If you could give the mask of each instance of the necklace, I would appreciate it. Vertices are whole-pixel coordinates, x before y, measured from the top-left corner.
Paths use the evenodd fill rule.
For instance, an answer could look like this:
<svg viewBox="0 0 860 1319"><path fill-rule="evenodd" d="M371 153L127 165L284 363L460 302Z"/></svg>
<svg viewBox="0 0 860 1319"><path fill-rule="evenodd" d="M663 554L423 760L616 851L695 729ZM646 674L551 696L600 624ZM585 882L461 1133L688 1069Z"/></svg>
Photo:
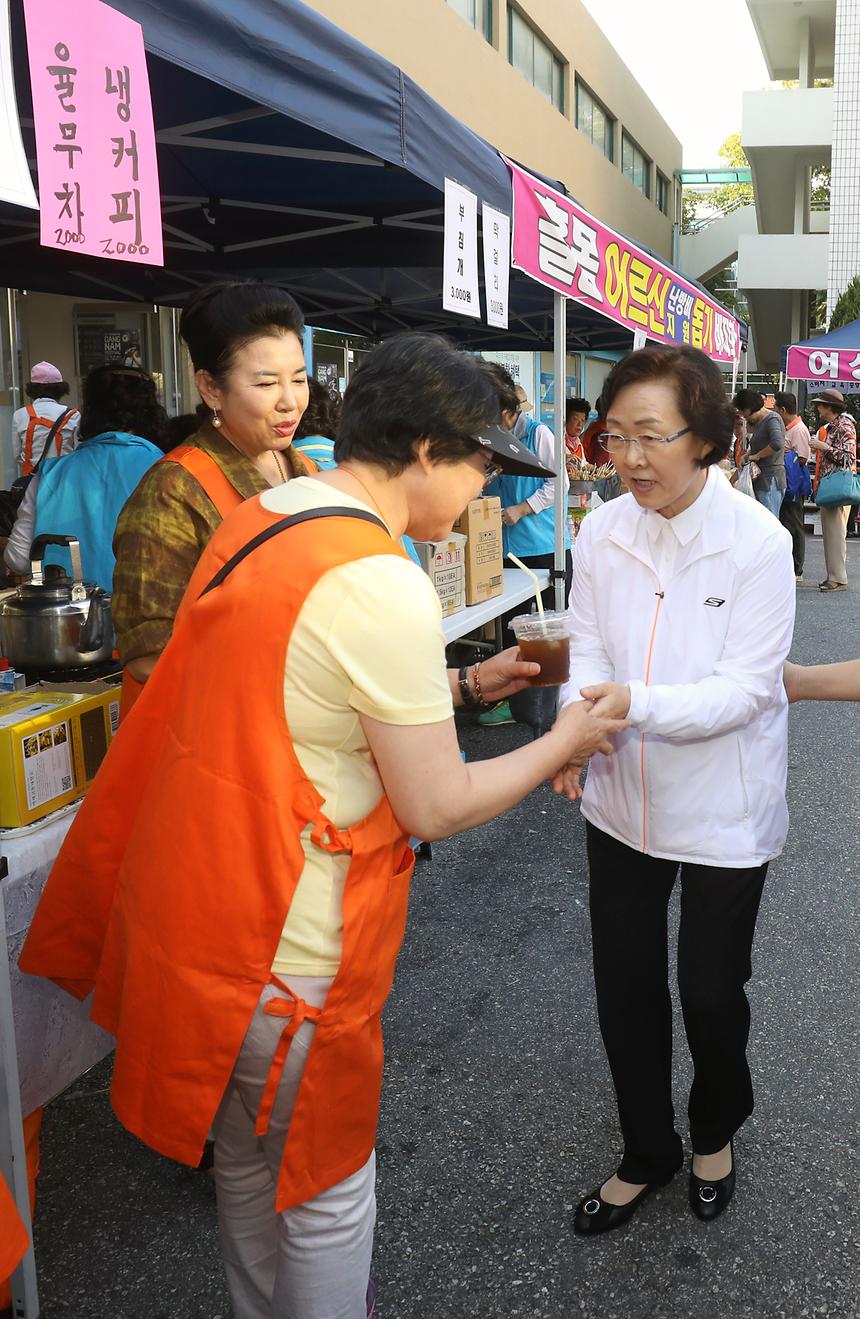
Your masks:
<svg viewBox="0 0 860 1319"><path fill-rule="evenodd" d="M343 464L338 468L342 472L346 472L365 492L382 519L387 524L387 519L380 506L369 488L361 478L350 468Z"/></svg>
<svg viewBox="0 0 860 1319"><path fill-rule="evenodd" d="M286 483L288 478L279 453L275 450L271 451L281 482L282 483Z"/></svg>
<svg viewBox="0 0 860 1319"><path fill-rule="evenodd" d="M278 450L269 450L274 461L280 483L286 483L288 479L287 473ZM249 455L242 449L241 449L224 429L220 429L219 433L223 436L234 449L245 458L248 459ZM251 459L255 464L260 472L262 471L257 460Z"/></svg>

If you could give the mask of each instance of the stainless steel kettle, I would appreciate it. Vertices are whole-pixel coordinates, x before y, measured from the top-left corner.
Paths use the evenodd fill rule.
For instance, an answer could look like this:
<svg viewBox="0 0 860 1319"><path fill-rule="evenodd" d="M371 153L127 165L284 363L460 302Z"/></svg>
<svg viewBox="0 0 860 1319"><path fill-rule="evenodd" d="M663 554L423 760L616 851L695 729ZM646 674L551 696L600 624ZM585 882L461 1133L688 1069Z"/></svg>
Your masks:
<svg viewBox="0 0 860 1319"><path fill-rule="evenodd" d="M16 669L28 672L78 668L110 659L114 646L109 594L96 586L84 583L79 541L71 536L41 535L33 541L30 552L32 576L4 600L0 608L0 651ZM49 544L67 547L71 556L72 578L64 574L46 581L43 569L44 551Z"/></svg>

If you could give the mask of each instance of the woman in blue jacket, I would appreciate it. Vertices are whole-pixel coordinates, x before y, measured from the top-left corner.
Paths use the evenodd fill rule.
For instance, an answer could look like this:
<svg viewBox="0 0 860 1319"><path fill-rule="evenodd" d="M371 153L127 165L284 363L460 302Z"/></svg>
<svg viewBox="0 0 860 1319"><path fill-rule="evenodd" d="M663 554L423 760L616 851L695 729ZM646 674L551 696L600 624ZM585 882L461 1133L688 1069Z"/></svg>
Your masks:
<svg viewBox="0 0 860 1319"><path fill-rule="evenodd" d="M71 535L80 542L84 579L110 593L115 560L112 545L118 514L146 471L162 457L167 447L167 414L158 402L153 378L137 369L110 365L93 368L86 380L77 449L67 455L43 460L28 486L3 556L7 567L15 574L29 574L31 541L41 534ZM46 563L60 564L70 573L69 551L51 546L45 554Z"/></svg>
<svg viewBox="0 0 860 1319"><path fill-rule="evenodd" d="M502 508L503 549L506 556L512 553L532 568L552 570L554 565L555 533L555 478L506 476L498 477L487 489L486 494L500 496ZM507 371L497 363L487 363L499 391L502 424L518 441L535 454L543 467L556 470L556 447L553 435L549 428L528 415L529 402L525 390L515 383ZM565 603L569 595L572 578L571 538L565 517ZM554 592L551 585L543 594L544 605L551 609L555 608ZM567 495L569 484L563 463L561 475Z"/></svg>

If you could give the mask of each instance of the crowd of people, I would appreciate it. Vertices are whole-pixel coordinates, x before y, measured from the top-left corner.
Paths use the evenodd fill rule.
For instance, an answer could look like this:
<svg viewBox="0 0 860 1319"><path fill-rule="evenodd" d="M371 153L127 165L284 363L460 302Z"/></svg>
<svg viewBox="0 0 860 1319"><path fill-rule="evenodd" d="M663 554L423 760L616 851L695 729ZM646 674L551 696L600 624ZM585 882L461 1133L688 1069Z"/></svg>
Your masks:
<svg viewBox="0 0 860 1319"><path fill-rule="evenodd" d="M76 449L39 460L25 497L33 530L95 482L97 513L77 525L87 561L111 573L118 645L126 676L123 722L53 869L19 965L92 1002L92 1017L117 1038L111 1102L124 1126L162 1154L195 1166L211 1131L223 1262L237 1319L364 1319L373 1312L374 1142L382 1077L381 1016L405 929L414 837L430 841L482 825L550 779L557 793L580 804L586 825L597 1014L616 1093L623 1150L619 1165L579 1200L572 1226L585 1237L620 1227L685 1161L672 1098L667 906L676 882L682 890L678 982L694 1077L689 1099L690 1207L697 1220L715 1219L731 1202L737 1179L735 1137L753 1108L747 992L757 912L769 866L785 845L788 707L796 699L860 700L860 665L790 665L801 526L787 500L785 452L821 454L820 474L856 458L844 402L828 390L815 402L826 430L809 438L792 396L741 391L730 405L719 368L695 348L646 348L620 360L606 379L593 436L587 399L569 402L564 439L572 458L613 463L623 493L587 516L567 562L571 663L552 729L495 759L465 763L458 747L454 710L488 711L540 675L514 648L462 668L447 669L439 599L401 541L443 539L466 504L487 491L502 501L505 551L540 567L552 562L556 445L506 371L431 334L405 333L374 348L338 403L306 374L301 310L281 288L237 282L195 292L180 319L202 404L173 448L146 374L112 367L87 380ZM756 499L742 497L720 469L734 453L737 414L748 419ZM845 520L840 512L825 536L829 588L843 589Z"/></svg>
<svg viewBox="0 0 860 1319"><path fill-rule="evenodd" d="M823 480L836 471L857 473L857 440L855 423L842 392L833 388L823 390L810 399L818 414L819 426L813 437L798 413L797 397L789 392L775 394L772 408L760 392L743 388L735 396L733 404L751 429L748 446L739 459L742 465L750 464L754 470L753 485L756 499L780 518L792 536L795 578L802 582L805 560L804 503L809 494L816 494ZM819 508L827 576L819 585L821 592L830 593L848 590L846 538L856 515L856 506L847 503ZM813 450L816 458L814 482L806 477L806 468Z"/></svg>

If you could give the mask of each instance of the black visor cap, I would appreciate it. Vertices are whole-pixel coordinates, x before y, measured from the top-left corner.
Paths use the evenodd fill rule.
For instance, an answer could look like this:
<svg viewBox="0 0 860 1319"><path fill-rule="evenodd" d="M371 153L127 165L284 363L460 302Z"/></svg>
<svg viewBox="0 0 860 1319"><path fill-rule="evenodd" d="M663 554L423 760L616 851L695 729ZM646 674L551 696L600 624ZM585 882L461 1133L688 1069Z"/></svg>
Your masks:
<svg viewBox="0 0 860 1319"><path fill-rule="evenodd" d="M514 438L511 432L498 425L494 425L484 429L473 437L477 443L494 454L504 474L513 475L551 478L556 476L555 472L542 466L535 455L529 449Z"/></svg>

